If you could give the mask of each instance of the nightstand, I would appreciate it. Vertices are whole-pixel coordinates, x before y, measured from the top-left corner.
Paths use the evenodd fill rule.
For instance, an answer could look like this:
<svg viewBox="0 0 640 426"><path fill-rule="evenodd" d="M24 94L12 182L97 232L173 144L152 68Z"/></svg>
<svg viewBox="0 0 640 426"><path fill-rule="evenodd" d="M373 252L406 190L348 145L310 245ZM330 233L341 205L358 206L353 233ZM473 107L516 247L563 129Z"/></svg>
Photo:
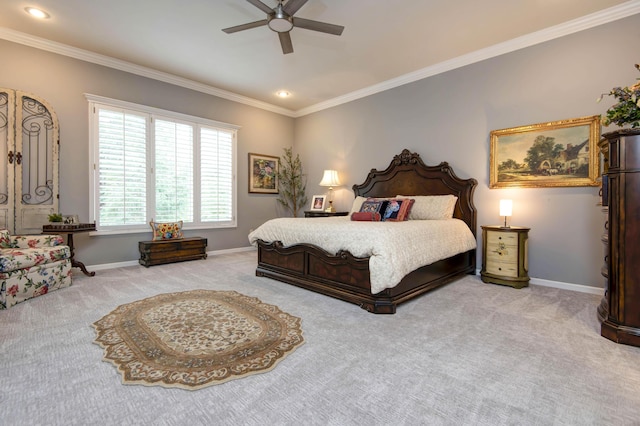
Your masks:
<svg viewBox="0 0 640 426"><path fill-rule="evenodd" d="M528 275L528 233L531 228L521 227L482 226L483 238L483 258L481 276L483 282L510 286L518 289L527 286L530 279Z"/></svg>
<svg viewBox="0 0 640 426"><path fill-rule="evenodd" d="M346 216L350 213L348 212L335 212L315 211L305 211L305 217L308 218L325 217L342 216Z"/></svg>

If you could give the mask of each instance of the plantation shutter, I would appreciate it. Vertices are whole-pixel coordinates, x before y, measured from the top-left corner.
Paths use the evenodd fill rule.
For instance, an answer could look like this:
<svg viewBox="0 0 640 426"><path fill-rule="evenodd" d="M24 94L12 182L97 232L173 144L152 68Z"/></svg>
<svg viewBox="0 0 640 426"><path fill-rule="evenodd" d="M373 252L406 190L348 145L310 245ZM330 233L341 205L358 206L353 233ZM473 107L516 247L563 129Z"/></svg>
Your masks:
<svg viewBox="0 0 640 426"><path fill-rule="evenodd" d="M220 221L231 221L233 217L233 173L234 133L214 128L202 127L200 134L201 143L200 148L201 213L201 222Z"/></svg>
<svg viewBox="0 0 640 426"><path fill-rule="evenodd" d="M94 163L91 185L91 217L95 220L98 232L114 233L148 231L148 221L165 222L183 221L185 230L236 227L236 140L237 126L149 107L87 95L90 100L90 115L91 157Z"/></svg>
<svg viewBox="0 0 640 426"><path fill-rule="evenodd" d="M147 117L124 110L115 110L100 108L98 116L99 124L98 140L99 170L99 200L100 212L98 226L107 226L138 225L146 223L146 159Z"/></svg>
<svg viewBox="0 0 640 426"><path fill-rule="evenodd" d="M175 221L193 222L193 201L194 197L193 190L194 184L193 180L194 172L194 126L156 118L155 123L155 220L160 222Z"/></svg>

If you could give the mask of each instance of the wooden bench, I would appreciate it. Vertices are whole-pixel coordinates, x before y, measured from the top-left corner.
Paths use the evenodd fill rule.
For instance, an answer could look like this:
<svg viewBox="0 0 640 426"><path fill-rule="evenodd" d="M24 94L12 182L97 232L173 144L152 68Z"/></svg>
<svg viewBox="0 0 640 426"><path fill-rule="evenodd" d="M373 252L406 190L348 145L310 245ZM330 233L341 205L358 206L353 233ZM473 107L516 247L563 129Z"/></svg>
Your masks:
<svg viewBox="0 0 640 426"><path fill-rule="evenodd" d="M167 240L143 241L139 242L139 248L140 256L139 263L146 267L162 264L201 259L205 259L207 256L206 250L207 244L207 239L200 237L187 238Z"/></svg>

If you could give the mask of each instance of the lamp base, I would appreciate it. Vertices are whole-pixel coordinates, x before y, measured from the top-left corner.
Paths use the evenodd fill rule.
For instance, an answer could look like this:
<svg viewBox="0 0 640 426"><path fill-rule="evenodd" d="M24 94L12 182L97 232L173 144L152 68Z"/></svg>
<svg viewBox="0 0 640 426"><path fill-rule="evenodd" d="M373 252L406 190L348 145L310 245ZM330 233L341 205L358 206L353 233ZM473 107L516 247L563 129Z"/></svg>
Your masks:
<svg viewBox="0 0 640 426"><path fill-rule="evenodd" d="M329 205L325 210L325 212L330 213L335 213L336 211L332 204L332 201L329 201Z"/></svg>

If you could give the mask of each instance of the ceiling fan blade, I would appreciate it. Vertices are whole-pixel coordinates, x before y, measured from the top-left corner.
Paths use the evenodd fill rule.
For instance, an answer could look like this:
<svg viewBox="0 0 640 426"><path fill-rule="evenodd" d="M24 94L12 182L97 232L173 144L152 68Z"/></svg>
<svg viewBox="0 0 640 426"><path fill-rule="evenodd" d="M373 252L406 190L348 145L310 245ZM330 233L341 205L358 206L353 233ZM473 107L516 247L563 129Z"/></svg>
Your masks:
<svg viewBox="0 0 640 426"><path fill-rule="evenodd" d="M264 12L268 14L272 13L273 12L273 8L271 8L259 0L246 0L250 3Z"/></svg>
<svg viewBox="0 0 640 426"><path fill-rule="evenodd" d="M293 49L291 37L289 32L280 32L282 33L278 33L283 53L284 54L286 54L293 53Z"/></svg>
<svg viewBox="0 0 640 426"><path fill-rule="evenodd" d="M308 0L289 0L284 7L284 11L291 16L293 16L301 7L305 5Z"/></svg>
<svg viewBox="0 0 640 426"><path fill-rule="evenodd" d="M292 18L294 27L295 27L336 35L341 35L345 27L341 26L312 20L301 18L297 18Z"/></svg>
<svg viewBox="0 0 640 426"><path fill-rule="evenodd" d="M257 21L240 25L222 29L225 33L229 34L245 30L262 26L267 25L267 19Z"/></svg>

